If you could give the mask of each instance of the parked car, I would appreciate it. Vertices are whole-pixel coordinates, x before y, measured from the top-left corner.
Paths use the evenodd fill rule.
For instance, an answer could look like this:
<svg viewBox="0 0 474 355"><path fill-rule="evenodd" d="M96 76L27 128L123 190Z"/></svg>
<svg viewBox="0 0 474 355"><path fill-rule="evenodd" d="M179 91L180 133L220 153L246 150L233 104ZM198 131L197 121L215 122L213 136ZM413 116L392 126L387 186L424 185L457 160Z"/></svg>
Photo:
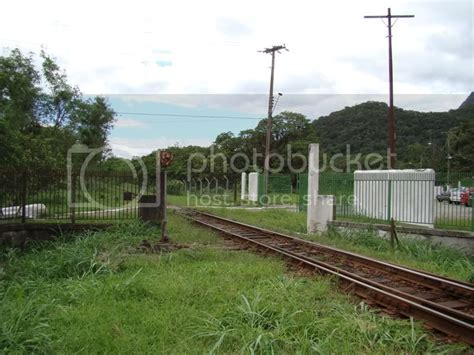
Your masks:
<svg viewBox="0 0 474 355"><path fill-rule="evenodd" d="M446 201L450 202L450 197L451 195L449 191L444 191L442 192L436 196L437 201L440 202Z"/></svg>
<svg viewBox="0 0 474 355"><path fill-rule="evenodd" d="M459 188L455 188L450 191L450 203L459 204L461 204L461 197L462 193L467 189L465 187L461 187Z"/></svg>
<svg viewBox="0 0 474 355"><path fill-rule="evenodd" d="M455 188L450 190L450 196L449 203L459 204L460 202L460 198L461 192L462 190L458 188Z"/></svg>
<svg viewBox="0 0 474 355"><path fill-rule="evenodd" d="M470 187L472 188L465 189L461 194L460 199L460 203L466 206L467 207L471 206L471 199L474 198L474 187Z"/></svg>

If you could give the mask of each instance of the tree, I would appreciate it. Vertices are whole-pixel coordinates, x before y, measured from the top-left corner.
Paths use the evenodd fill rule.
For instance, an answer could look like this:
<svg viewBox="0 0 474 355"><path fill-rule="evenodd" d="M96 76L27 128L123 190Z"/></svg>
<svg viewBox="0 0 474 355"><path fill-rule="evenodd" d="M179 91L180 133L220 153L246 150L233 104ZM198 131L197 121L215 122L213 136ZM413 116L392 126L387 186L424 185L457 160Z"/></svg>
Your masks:
<svg viewBox="0 0 474 355"><path fill-rule="evenodd" d="M41 57L43 60L42 67L42 71L45 83L48 86L49 92L43 94L43 114L45 122L52 125L57 128L68 125L76 110L82 103L79 89L71 86L67 82L67 77L64 71L62 71L55 61L43 51L41 51Z"/></svg>
<svg viewBox="0 0 474 355"><path fill-rule="evenodd" d="M37 115L38 103L41 94L40 83L40 76L34 67L31 55L27 57L23 55L18 49L14 49L8 57L0 57L0 116L12 129L16 129L25 132L39 123Z"/></svg>
<svg viewBox="0 0 474 355"><path fill-rule="evenodd" d="M474 171L473 167L474 161L474 120L464 120L460 125L450 131L450 136L452 163L451 161L453 171L466 172L470 172Z"/></svg>
<svg viewBox="0 0 474 355"><path fill-rule="evenodd" d="M76 105L75 112L73 119L73 125L77 131L79 140L84 144L90 147L101 147L106 145L108 135L113 125L115 113L110 107L104 97L96 97L93 99L83 100Z"/></svg>
<svg viewBox="0 0 474 355"><path fill-rule="evenodd" d="M6 56L0 56L0 167L36 169L40 167L48 169L65 169L67 151L77 140L93 148L101 147L107 145L107 137L113 125L114 113L105 99L101 97L86 100L78 89L68 84L66 75L52 58L42 51L40 56L42 60L41 71L34 67L33 54L25 56L18 49L14 49Z"/></svg>

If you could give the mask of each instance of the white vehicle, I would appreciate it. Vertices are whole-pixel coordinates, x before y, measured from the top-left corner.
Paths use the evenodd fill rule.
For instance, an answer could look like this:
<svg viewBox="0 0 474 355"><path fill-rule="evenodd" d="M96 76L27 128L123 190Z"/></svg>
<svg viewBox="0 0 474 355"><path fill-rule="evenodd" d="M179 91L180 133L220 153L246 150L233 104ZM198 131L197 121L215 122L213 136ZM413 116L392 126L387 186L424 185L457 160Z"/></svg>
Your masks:
<svg viewBox="0 0 474 355"><path fill-rule="evenodd" d="M450 191L450 203L459 204L460 204L461 200L461 195L464 190L464 188L462 187L460 188L455 188Z"/></svg>

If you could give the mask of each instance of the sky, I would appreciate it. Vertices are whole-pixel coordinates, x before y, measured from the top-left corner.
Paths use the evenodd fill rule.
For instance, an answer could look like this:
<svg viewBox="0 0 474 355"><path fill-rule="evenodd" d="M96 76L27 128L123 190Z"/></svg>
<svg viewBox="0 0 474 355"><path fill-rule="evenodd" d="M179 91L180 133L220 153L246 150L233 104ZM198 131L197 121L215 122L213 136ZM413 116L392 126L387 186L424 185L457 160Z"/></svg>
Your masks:
<svg viewBox="0 0 474 355"><path fill-rule="evenodd" d="M458 107L474 88L474 9L472 1L405 1L401 0L355 1L246 1L180 1L97 1L16 1L3 1L0 25L0 48L3 55L13 48L39 53L42 48L65 69L71 84L78 86L84 95L105 95L117 113L117 121L109 139L113 152L120 156L140 155L171 145L210 145L218 133L230 131L236 134L243 130L255 127L259 119L266 116L270 70L270 56L259 51L274 45L285 44L289 50L277 54L275 70L275 93L282 93L274 114L286 110L301 112L314 119L345 107L369 100L388 101L388 61L387 29L381 19L364 19L363 15L384 15L390 6L393 14L414 14L414 18L397 20L393 28L394 89L396 106L424 111L443 111Z"/></svg>

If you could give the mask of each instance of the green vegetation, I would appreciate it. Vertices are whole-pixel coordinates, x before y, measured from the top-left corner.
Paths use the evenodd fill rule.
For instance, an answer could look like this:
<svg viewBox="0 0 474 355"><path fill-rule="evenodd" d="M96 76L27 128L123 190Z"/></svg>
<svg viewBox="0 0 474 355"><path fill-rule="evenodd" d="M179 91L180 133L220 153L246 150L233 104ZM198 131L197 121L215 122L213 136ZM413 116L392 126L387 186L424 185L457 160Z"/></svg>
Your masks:
<svg viewBox="0 0 474 355"><path fill-rule="evenodd" d="M108 134L113 126L114 114L104 97L85 98L77 88L68 83L66 75L52 58L42 51L40 56L41 68L36 68L35 63L38 59L31 54L23 55L18 49L14 49L6 56L0 56L0 168L28 170L34 171L40 168L49 173L53 169L66 169L66 153L71 146L77 142L96 148L106 145ZM99 158L104 156L99 153Z"/></svg>
<svg viewBox="0 0 474 355"><path fill-rule="evenodd" d="M464 107L446 112L420 112L395 108L395 114L397 121L397 149L399 168L424 168L431 167L438 171L447 171L447 154L452 155L451 166L452 171L459 171L470 172L474 171L474 142L471 138L474 127L474 105L465 105ZM318 134L323 151L329 155L346 152L346 145L350 145L352 157L361 152L363 157L371 153L378 153L385 156L387 139L386 130L388 108L385 103L377 102L366 102L337 111L313 121L312 126ZM345 167L345 159L341 159L337 162L340 167ZM448 138L450 142L450 151L447 152Z"/></svg>
<svg viewBox="0 0 474 355"><path fill-rule="evenodd" d="M444 218L437 218L435 221L434 227L440 229L452 230L469 231L474 231L474 221L472 220L464 219L460 219L452 218L454 219Z"/></svg>
<svg viewBox="0 0 474 355"><path fill-rule="evenodd" d="M461 345L440 345L424 332L418 323L379 316L365 305L339 293L330 277L301 277L287 272L284 263L275 258L265 258L243 251L228 249L223 240L170 213L170 233L175 241L188 244L189 248L162 254L142 254L136 248L142 239L157 240L158 230L137 223L120 225L107 231L83 233L70 240L67 236L54 242L32 245L24 253L14 249L3 250L0 261L0 351L26 353L76 352L91 353L239 353L350 353L458 352L466 348Z"/></svg>
<svg viewBox="0 0 474 355"><path fill-rule="evenodd" d="M447 276L456 279L474 281L474 258L463 254L453 249L439 246L433 246L430 242L406 239L401 239L401 247L391 250L389 241L381 238L371 231L359 231L343 232L332 230L327 233L319 235L306 235L306 214L293 212L285 210L264 210L252 211L240 209L220 209L214 208L208 212L228 218L295 235L319 243L377 258L399 264Z"/></svg>
<svg viewBox="0 0 474 355"><path fill-rule="evenodd" d="M366 102L334 112L329 115L312 120L301 114L292 112L282 112L274 117L273 126L272 151L281 155L286 161L281 173L286 174L292 172L288 163L288 158L293 169L300 169L302 165L300 154L307 156L308 143L320 142L324 165L328 168L330 159L337 154L347 155L347 144L351 149L347 157L341 156L333 161L335 168L352 171L358 168L357 164L348 165L347 158L355 159L359 153L361 164L372 152L386 156L386 124L388 108L384 102ZM452 156L451 171L474 172L474 140L471 139L474 128L474 105L467 106L446 112L420 112L395 108L397 120L397 148L399 168L433 168L437 171L447 171L447 153ZM175 158L169 170L170 179L186 179L187 165L193 153L199 153L190 162L194 169L205 168L198 177L216 177L220 179L225 175L235 182L240 181L240 174L230 168L230 159L234 154L245 155L252 161L245 171L257 170L263 166L263 159L260 155L264 150L266 119L262 119L255 128L242 131L237 135L227 132L219 134L211 147L169 147ZM154 152L142 158L149 170L153 171L155 156ZM372 158L367 161L372 168L386 168L386 161L378 162ZM245 168L245 159L235 159L234 164L237 169ZM277 168L280 163L278 157L270 161L272 168ZM291 145L291 158L289 160L287 144ZM251 159L256 151L259 155L255 161ZM211 161L214 169L210 171ZM450 148L448 153L448 139Z"/></svg>

